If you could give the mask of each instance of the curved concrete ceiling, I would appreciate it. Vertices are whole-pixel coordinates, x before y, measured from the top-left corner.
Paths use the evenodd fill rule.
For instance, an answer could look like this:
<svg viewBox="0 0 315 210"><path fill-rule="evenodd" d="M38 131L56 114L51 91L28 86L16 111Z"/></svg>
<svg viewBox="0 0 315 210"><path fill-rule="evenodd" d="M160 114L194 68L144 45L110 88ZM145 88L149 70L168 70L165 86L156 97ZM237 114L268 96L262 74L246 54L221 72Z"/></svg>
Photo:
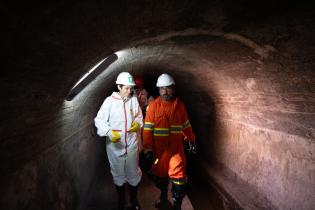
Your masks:
<svg viewBox="0 0 315 210"><path fill-rule="evenodd" d="M213 181L220 191L244 209L311 209L314 205L314 156L315 152L314 137L314 41L314 11L303 5L268 1L254 5L249 1L194 1L161 1L157 3L143 0L139 1L92 2L74 1L38 5L6 3L2 9L8 23L4 27L9 33L2 39L7 67L3 71L1 79L1 96L7 103L1 102L1 165L2 183L1 191L3 195L1 205L6 209L63 209L85 209L88 202L84 198L88 193L102 161L104 143L95 133L93 119L104 98L115 89L114 82L118 73L126 70L144 77L146 87L153 95L157 95L155 84L157 76L166 71L175 77L177 94L185 103L197 137L199 150L198 161L199 169ZM105 70L71 101L64 100L71 88L94 64L116 52L119 58Z"/></svg>

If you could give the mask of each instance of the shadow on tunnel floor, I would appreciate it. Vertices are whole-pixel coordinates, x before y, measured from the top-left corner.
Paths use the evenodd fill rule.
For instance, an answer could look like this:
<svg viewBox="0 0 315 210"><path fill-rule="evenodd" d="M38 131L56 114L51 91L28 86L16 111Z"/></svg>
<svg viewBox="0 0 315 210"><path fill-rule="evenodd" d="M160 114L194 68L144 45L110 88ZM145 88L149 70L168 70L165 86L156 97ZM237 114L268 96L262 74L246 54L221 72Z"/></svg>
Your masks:
<svg viewBox="0 0 315 210"><path fill-rule="evenodd" d="M219 193L211 184L211 180L208 180L207 178L201 170L201 168L199 168L198 159L195 155L190 155L186 154L187 160L187 172L189 180L187 190L187 195L189 198L191 203L195 210L231 210L227 207Z"/></svg>
<svg viewBox="0 0 315 210"><path fill-rule="evenodd" d="M187 168L189 176L189 181L187 191L187 196L184 198L182 208L184 210L227 210L227 209L215 188L208 184L209 180L204 180L204 178L199 172L197 167L190 161L195 161L188 157L187 160ZM115 210L117 198L116 193L109 170L108 166L104 164L100 168L96 175L88 195L86 210ZM142 210L157 210L154 206L155 201L159 196L159 191L148 178L144 172L143 177L139 189L139 193L138 195ZM159 210L171 210L171 184L170 183L168 197L170 202L158 209ZM128 188L126 188L127 202L129 199L128 192Z"/></svg>
<svg viewBox="0 0 315 210"><path fill-rule="evenodd" d="M200 178L196 177L190 179L190 183L188 185L188 190L187 194L194 208L194 210L227 210L224 206L224 205L221 199L218 195L218 192L214 189L206 185Z"/></svg>
<svg viewBox="0 0 315 210"><path fill-rule="evenodd" d="M102 175L97 177L92 186L88 197L86 210L117 210L116 207L117 201L117 197L112 181L111 177L106 175ZM171 197L170 189L168 198L169 202L159 208L155 208L154 204L156 199L159 197L159 191L147 177L144 173L139 187L138 198L142 210L172 210ZM187 196L183 201L183 210L194 210ZM128 187L126 187L127 204L129 200Z"/></svg>

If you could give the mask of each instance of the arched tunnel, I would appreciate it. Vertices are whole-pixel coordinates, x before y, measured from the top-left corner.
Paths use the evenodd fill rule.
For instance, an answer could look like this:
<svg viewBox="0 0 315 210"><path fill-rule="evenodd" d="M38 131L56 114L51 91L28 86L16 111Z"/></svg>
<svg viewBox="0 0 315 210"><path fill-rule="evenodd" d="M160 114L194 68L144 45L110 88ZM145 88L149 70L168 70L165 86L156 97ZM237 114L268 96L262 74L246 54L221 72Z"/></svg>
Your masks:
<svg viewBox="0 0 315 210"><path fill-rule="evenodd" d="M3 64L1 72L1 180L1 209L114 209L116 196L106 157L104 138L97 136L94 119L104 99L114 91L116 76L123 71L144 77L145 87L153 96L157 96L156 79L162 73L169 73L175 78L177 95L185 104L194 131L198 150L196 155L187 157L187 169L189 177L187 200L191 209L199 210L218 209L295 209L312 210L315 205L315 143L314 139L315 85L314 69L315 45L314 8L304 2L238 0L234 1L177 0L171 1L128 0L124 1L58 1L49 3L15 2L4 2L0 10L4 17L2 45ZM144 202L151 197L151 185L144 175L140 188L140 201ZM71 96L71 89L88 73L81 89ZM108 65L104 65L112 55L117 56ZM154 209L153 200L150 208L143 205L144 210Z"/></svg>

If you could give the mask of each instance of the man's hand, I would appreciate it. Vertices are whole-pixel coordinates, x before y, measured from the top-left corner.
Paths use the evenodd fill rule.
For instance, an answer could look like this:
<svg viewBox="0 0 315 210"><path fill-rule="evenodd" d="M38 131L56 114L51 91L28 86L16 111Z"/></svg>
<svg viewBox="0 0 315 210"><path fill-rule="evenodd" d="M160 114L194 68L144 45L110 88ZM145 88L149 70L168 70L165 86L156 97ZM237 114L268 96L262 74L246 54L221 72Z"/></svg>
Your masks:
<svg viewBox="0 0 315 210"><path fill-rule="evenodd" d="M133 121L130 128L129 128L128 132L137 132L138 131L140 127L138 122L134 121Z"/></svg>
<svg viewBox="0 0 315 210"><path fill-rule="evenodd" d="M197 152L197 147L195 143L195 141L189 141L188 144L189 142L188 154L196 154Z"/></svg>
<svg viewBox="0 0 315 210"><path fill-rule="evenodd" d="M145 157L145 162L144 167L146 171L150 171L152 167L152 166L156 160L155 156L152 150L148 150L150 151L147 151L144 153Z"/></svg>
<svg viewBox="0 0 315 210"><path fill-rule="evenodd" d="M108 132L108 136L111 142L116 143L120 140L120 135L118 131L115 131L111 130Z"/></svg>

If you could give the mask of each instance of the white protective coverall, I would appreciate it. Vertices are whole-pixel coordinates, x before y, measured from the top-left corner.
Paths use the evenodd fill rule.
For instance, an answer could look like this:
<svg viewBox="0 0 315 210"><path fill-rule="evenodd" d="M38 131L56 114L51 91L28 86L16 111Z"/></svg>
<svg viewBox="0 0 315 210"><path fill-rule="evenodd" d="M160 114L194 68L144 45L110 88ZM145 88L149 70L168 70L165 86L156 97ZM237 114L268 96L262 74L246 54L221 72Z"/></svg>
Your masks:
<svg viewBox="0 0 315 210"><path fill-rule="evenodd" d="M106 98L97 114L96 118L94 119L97 130L97 134L100 136L108 136L108 132L111 132L111 130L118 131L120 135L120 140L115 143L111 142L107 137L106 145L106 149L113 179L115 185L121 186L127 182L133 186L137 186L141 179L142 173L138 164L141 135L141 129L136 132L130 132L126 131L131 127L132 122L134 121L138 122L140 129L143 125L143 115L136 96L132 96L124 101L117 92L113 92L112 95Z"/></svg>

